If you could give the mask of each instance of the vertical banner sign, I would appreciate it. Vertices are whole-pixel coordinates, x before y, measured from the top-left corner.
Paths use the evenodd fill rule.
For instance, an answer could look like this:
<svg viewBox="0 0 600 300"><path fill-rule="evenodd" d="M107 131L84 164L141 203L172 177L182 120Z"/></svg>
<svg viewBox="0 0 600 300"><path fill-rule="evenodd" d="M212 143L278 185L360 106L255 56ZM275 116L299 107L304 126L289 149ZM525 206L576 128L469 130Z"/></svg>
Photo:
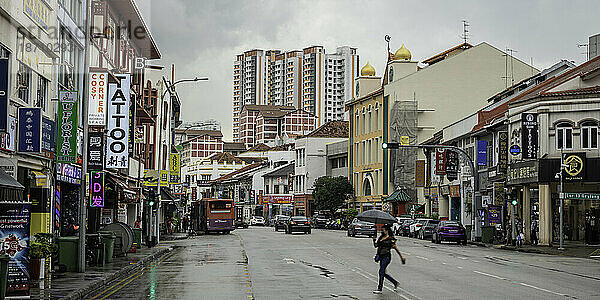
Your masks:
<svg viewBox="0 0 600 300"><path fill-rule="evenodd" d="M415 186L418 187L424 187L425 185L425 160L417 160L415 166Z"/></svg>
<svg viewBox="0 0 600 300"><path fill-rule="evenodd" d="M104 162L104 132L89 132L88 151L88 168L91 170L102 170Z"/></svg>
<svg viewBox="0 0 600 300"><path fill-rule="evenodd" d="M59 98L58 122L57 155L57 162L70 163L76 162L77 158L77 137L78 119L77 117L78 111L77 92L71 91L59 91Z"/></svg>
<svg viewBox="0 0 600 300"><path fill-rule="evenodd" d="M106 107L107 85L107 73L91 72L93 73L89 73L89 90L88 99L89 103L88 108L88 125L97 125L102 126L106 125Z"/></svg>
<svg viewBox="0 0 600 300"><path fill-rule="evenodd" d="M506 131L502 131L500 132L499 133L499 141L498 146L499 144L498 155L498 171L501 173L506 173L506 172L508 165L508 132Z"/></svg>
<svg viewBox="0 0 600 300"><path fill-rule="evenodd" d="M180 154L176 153L172 153L170 154L169 163L169 183L172 184L176 184L180 183L181 179L180 172L181 165Z"/></svg>
<svg viewBox="0 0 600 300"><path fill-rule="evenodd" d="M133 93L131 94L131 98L130 100L131 106L129 110L129 136L128 138L129 150L128 152L130 157L133 157L134 150L135 130L135 117L136 107L135 94Z"/></svg>
<svg viewBox="0 0 600 300"><path fill-rule="evenodd" d="M28 296L29 292L29 261L28 256L29 252L30 216L30 209L31 204L3 203L0 206L0 254L7 255L10 259L8 266L8 274L6 296Z"/></svg>
<svg viewBox="0 0 600 300"><path fill-rule="evenodd" d="M108 83L108 128L106 158L106 168L128 168L129 125L130 75L126 74L116 74L117 83Z"/></svg>
<svg viewBox="0 0 600 300"><path fill-rule="evenodd" d="M446 171L445 172L446 168L445 166L446 162L446 150L444 149L437 149L436 152L436 165L435 174L438 175L445 175Z"/></svg>
<svg viewBox="0 0 600 300"><path fill-rule="evenodd" d="M8 117L9 121L8 130L5 134L4 132L0 132L0 149L12 152L16 152L16 135L17 121L15 117L11 116Z"/></svg>
<svg viewBox="0 0 600 300"><path fill-rule="evenodd" d="M42 117L41 108L26 108L22 107L18 109L19 138L18 147L18 152L29 153L41 153L41 127Z"/></svg>
<svg viewBox="0 0 600 300"><path fill-rule="evenodd" d="M51 120L44 117L42 119L42 144L41 146L42 150L47 151L53 153L55 153L56 149L55 132L55 125L54 121Z"/></svg>
<svg viewBox="0 0 600 300"><path fill-rule="evenodd" d="M9 114L8 109L9 103L8 98L9 92L8 87L9 89L9 66L7 58L0 58L0 132L8 132L8 118Z"/></svg>
<svg viewBox="0 0 600 300"><path fill-rule="evenodd" d="M477 143L477 165L480 166L486 166L487 164L487 141L482 140L478 140Z"/></svg>
<svg viewBox="0 0 600 300"><path fill-rule="evenodd" d="M450 150L446 150L446 163L445 170L447 178L450 181L456 180L458 178L459 160L458 153L454 151Z"/></svg>
<svg viewBox="0 0 600 300"><path fill-rule="evenodd" d="M522 134L521 140L522 156L523 159L533 159L537 158L538 138L538 130L537 113L523 113L521 116L522 126L521 130Z"/></svg>
<svg viewBox="0 0 600 300"><path fill-rule="evenodd" d="M104 183L105 173L101 171L91 171L90 174L90 207L104 207Z"/></svg>
<svg viewBox="0 0 600 300"><path fill-rule="evenodd" d="M161 170L160 173L160 186L163 187L168 187L169 183L169 171L167 170Z"/></svg>

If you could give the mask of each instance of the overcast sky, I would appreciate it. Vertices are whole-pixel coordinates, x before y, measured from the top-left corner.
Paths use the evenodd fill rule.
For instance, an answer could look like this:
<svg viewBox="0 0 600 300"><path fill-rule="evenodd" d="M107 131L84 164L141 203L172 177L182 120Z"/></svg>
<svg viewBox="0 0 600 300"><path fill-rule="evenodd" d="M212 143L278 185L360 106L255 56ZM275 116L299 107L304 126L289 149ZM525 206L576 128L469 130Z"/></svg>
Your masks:
<svg viewBox="0 0 600 300"><path fill-rule="evenodd" d="M336 46L346 45L358 48L361 66L368 61L375 67L378 77L384 68L386 45L383 37L390 34L392 53L403 44L412 52L413 60L422 60L461 43L462 26L461 19L470 22L469 43L476 44L484 41L501 49L508 47L517 51L514 56L528 63L533 59L533 65L540 70L562 59L572 60L579 64L585 60L584 49L577 46L586 43L589 36L600 32L600 1L413 1L362 1L340 0L289 1L159 0L136 0L162 55L162 61L154 63L166 66L175 63L177 79L207 76L211 81L178 85L177 89L182 100L182 117L185 122L213 118L221 122L225 138L231 140L232 114L232 72L235 55L253 48L292 50L314 45L323 45L327 52L334 52Z"/></svg>

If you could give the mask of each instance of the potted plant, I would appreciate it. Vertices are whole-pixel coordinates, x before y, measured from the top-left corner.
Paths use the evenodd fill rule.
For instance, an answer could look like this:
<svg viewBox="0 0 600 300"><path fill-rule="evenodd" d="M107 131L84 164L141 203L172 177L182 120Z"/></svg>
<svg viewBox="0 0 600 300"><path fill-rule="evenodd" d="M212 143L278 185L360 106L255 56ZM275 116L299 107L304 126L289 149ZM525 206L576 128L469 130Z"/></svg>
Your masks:
<svg viewBox="0 0 600 300"><path fill-rule="evenodd" d="M45 262L47 258L54 254L56 250L56 246L53 242L53 238L52 234L46 233L37 233L30 241L29 248L30 270L30 279L35 280L43 279L45 274Z"/></svg>

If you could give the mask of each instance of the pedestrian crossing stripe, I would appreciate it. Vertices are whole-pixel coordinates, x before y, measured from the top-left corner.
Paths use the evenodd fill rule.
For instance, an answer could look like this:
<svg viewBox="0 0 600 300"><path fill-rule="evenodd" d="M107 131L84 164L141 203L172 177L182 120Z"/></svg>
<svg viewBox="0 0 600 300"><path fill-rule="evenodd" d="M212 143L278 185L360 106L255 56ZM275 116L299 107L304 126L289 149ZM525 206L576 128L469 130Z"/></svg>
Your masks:
<svg viewBox="0 0 600 300"><path fill-rule="evenodd" d="M592 258L600 258L600 249L596 249L596 250L591 253L590 253L589 257Z"/></svg>

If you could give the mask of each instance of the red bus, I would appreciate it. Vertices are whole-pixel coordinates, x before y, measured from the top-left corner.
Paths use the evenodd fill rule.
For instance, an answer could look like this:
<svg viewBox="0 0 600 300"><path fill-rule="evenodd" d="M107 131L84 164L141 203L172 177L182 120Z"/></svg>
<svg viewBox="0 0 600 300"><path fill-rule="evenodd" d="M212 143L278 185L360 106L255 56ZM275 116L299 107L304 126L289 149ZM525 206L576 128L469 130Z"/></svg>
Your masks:
<svg viewBox="0 0 600 300"><path fill-rule="evenodd" d="M228 233L234 229L235 207L232 199L204 199L192 202L191 218L192 222L192 228L197 232L202 232L206 233L215 232L221 232Z"/></svg>

